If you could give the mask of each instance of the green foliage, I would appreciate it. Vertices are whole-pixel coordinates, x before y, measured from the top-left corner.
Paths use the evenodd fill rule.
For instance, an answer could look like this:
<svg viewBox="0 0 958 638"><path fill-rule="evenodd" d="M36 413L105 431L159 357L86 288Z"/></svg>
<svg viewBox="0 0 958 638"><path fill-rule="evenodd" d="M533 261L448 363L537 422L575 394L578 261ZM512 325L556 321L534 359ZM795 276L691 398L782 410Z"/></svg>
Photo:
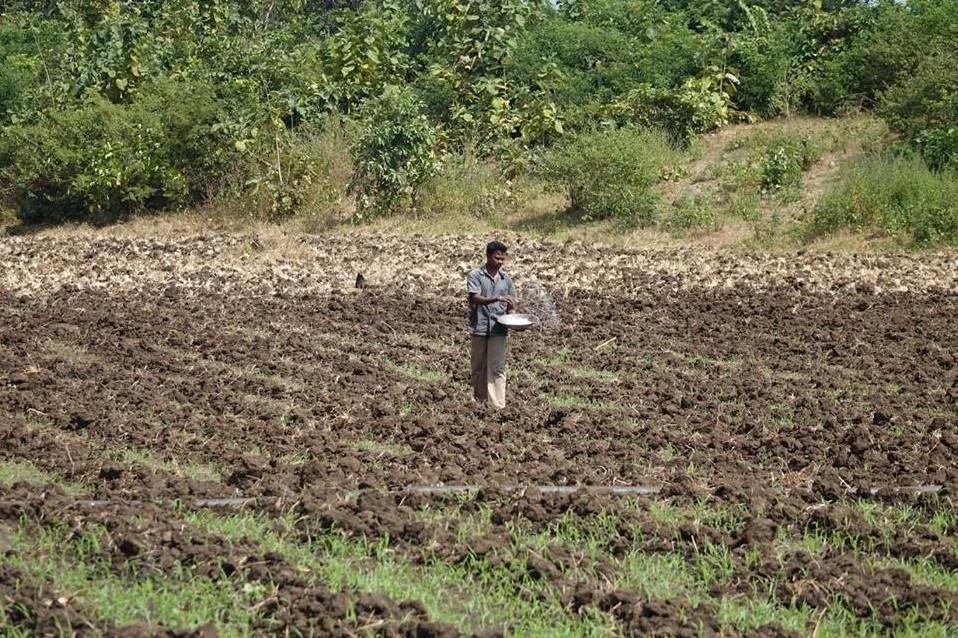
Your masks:
<svg viewBox="0 0 958 638"><path fill-rule="evenodd" d="M114 104L94 94L74 109L45 113L37 123L7 126L0 140L0 174L24 222L65 219L85 219L101 221L140 210L180 206L203 193L230 151L222 148L213 127L219 116L219 108L208 86L164 83L129 105Z"/></svg>
<svg viewBox="0 0 958 638"><path fill-rule="evenodd" d="M563 131L558 111L542 86L534 81L516 83L505 71L511 63L518 44L538 9L536 3L520 0L418 0L414 4L416 18L412 38L412 49L425 68L421 83L430 105L430 111L441 114L442 122L460 145L477 141L485 152L503 151L503 141L517 139L525 146L544 143Z"/></svg>
<svg viewBox="0 0 958 638"><path fill-rule="evenodd" d="M814 237L842 228L849 228L856 231L878 230L896 236L907 236L915 245L958 244L958 174L951 172L932 172L920 158L886 157L875 157L864 162L844 177L819 203L811 213L806 225L809 236Z"/></svg>
<svg viewBox="0 0 958 638"><path fill-rule="evenodd" d="M28 21L0 20L0 124L7 123L27 106L28 98L44 80L43 61L37 54L38 48L47 37L40 33L38 27Z"/></svg>
<svg viewBox="0 0 958 638"><path fill-rule="evenodd" d="M646 126L656 126L664 128L676 143L689 144L695 135L713 130L727 123L731 114L730 84L734 82L733 76L722 75L688 78L677 90L661 89L645 84L610 106L607 112L615 121L636 123Z"/></svg>
<svg viewBox="0 0 958 638"><path fill-rule="evenodd" d="M542 175L554 188L568 194L573 209L586 219L602 219L611 218L642 226L654 223L657 213L657 199L650 187L659 180L664 166L673 160L674 154L665 136L660 132L634 127L625 127L580 134L562 142L547 154L542 167Z"/></svg>
<svg viewBox="0 0 958 638"><path fill-rule="evenodd" d="M773 192L797 186L804 171L808 169L818 158L819 152L807 136L783 135L770 141L761 164L761 187L764 192Z"/></svg>
<svg viewBox="0 0 958 638"><path fill-rule="evenodd" d="M477 218L487 217L499 211L504 207L515 203L517 198L515 185L505 178L500 167L492 162L479 160L474 154L469 153L461 156L450 156L443 159L440 171L425 183L422 189L420 209L425 214L437 216L447 215L453 217L458 214L464 213Z"/></svg>
<svg viewBox="0 0 958 638"><path fill-rule="evenodd" d="M283 0L93 0L5 2L0 18L0 190L27 220L39 221L125 214L136 210L199 205L220 194L268 217L287 216L330 201L329 159L314 141L335 112L364 122L364 138L353 143L360 163L351 184L362 216L414 206L418 187L434 172L436 151L455 157L469 152L512 177L529 170L538 156L571 132L591 131L595 126L661 128L682 145L731 121L878 104L893 129L934 167L955 166L955 22L958 0L796 3L787 1L571 0L557 3L535 0ZM405 86L412 121L374 124L369 113L388 110L383 98L388 86ZM785 148L764 165L765 189L777 190L795 177L794 163ZM395 149L384 131L396 131ZM178 86L176 99L163 96Z"/></svg>
<svg viewBox="0 0 958 638"><path fill-rule="evenodd" d="M713 38L693 32L682 14L665 12L654 2L624 2L601 0L589 0L562 4L559 12L538 21L521 38L508 73L522 84L543 87L563 109L564 118L575 128L588 128L594 125L595 117L606 117L605 108L644 86L654 86L666 93L681 85L685 79L705 72L708 59L716 43Z"/></svg>
<svg viewBox="0 0 958 638"><path fill-rule="evenodd" d="M423 106L408 88L388 86L382 95L367 102L360 115L363 122L363 128L354 146L355 171L348 189L357 196L356 219L398 212L415 206L419 189L423 182L438 170L437 150L438 133L423 113Z"/></svg>
<svg viewBox="0 0 958 638"><path fill-rule="evenodd" d="M324 42L321 49L327 93L331 102L344 112L348 112L368 97L380 94L386 85L400 83L410 70L410 59L407 53L411 17L402 3L394 0L375 0L363 3L358 11L340 13L336 32Z"/></svg>
<svg viewBox="0 0 958 638"><path fill-rule="evenodd" d="M261 135L243 151L233 164L230 177L217 194L216 204L255 219L280 220L302 212L318 215L336 210L336 203L346 186L343 171L351 172L346 144L333 120L321 131L311 127L305 127L293 132L281 127L274 127L271 135Z"/></svg>
<svg viewBox="0 0 958 638"><path fill-rule="evenodd" d="M674 235L679 235L690 230L714 230L718 228L717 202L713 198L697 194L686 194L676 200L663 221L663 228Z"/></svg>
<svg viewBox="0 0 958 638"><path fill-rule="evenodd" d="M793 30L785 23L765 24L759 31L737 34L732 44L731 63L743 81L735 96L735 103L741 109L763 117L792 114L807 94L812 84L811 71L802 54Z"/></svg>
<svg viewBox="0 0 958 638"><path fill-rule="evenodd" d="M524 83L548 82L556 100L564 105L582 105L594 101L608 101L636 86L642 81L634 44L630 38L621 32L582 22L570 22L553 16L525 36L519 45L509 70L511 76ZM552 78L543 77L544 61L555 65L556 72Z"/></svg>
<svg viewBox="0 0 958 638"><path fill-rule="evenodd" d="M958 68L955 64L954 54L928 58L915 73L890 90L885 96L884 103L879 112L884 116L893 130L903 135L906 140L912 144L933 168L951 167L958 170Z"/></svg>

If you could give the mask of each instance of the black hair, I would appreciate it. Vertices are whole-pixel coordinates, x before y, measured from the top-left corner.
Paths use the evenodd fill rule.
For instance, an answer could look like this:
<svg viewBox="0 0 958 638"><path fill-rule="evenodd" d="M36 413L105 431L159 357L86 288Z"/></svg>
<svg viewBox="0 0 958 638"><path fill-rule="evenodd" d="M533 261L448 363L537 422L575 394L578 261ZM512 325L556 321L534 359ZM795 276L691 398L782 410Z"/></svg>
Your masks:
<svg viewBox="0 0 958 638"><path fill-rule="evenodd" d="M491 255L497 253L507 253L507 246L501 242L497 240L487 243L486 250L486 254Z"/></svg>

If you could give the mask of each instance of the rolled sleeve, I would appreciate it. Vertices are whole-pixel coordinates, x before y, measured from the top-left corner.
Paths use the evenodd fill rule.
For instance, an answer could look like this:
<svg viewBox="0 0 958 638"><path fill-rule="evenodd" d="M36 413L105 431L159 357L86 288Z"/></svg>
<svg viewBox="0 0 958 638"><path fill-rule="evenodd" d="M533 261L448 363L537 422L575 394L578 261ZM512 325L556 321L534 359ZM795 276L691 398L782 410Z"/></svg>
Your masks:
<svg viewBox="0 0 958 638"><path fill-rule="evenodd" d="M481 285L480 281L481 275L478 271L473 271L468 275L466 284L467 290L467 294L477 294L481 293Z"/></svg>

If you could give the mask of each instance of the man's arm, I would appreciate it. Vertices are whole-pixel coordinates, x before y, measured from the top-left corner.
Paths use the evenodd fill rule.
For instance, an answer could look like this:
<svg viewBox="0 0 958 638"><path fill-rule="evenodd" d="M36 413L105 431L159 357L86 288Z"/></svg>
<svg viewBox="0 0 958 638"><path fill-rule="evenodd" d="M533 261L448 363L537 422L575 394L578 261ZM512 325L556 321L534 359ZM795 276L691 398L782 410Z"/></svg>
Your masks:
<svg viewBox="0 0 958 638"><path fill-rule="evenodd" d="M511 306L514 304L514 299L510 296L505 295L493 297L485 297L477 293L469 292L469 303L473 305L488 305L494 303L506 303Z"/></svg>
<svg viewBox="0 0 958 638"><path fill-rule="evenodd" d="M470 305L487 305L495 303L505 303L510 304L514 303L514 299L506 295L498 296L486 297L481 294L481 286L480 281L481 275L474 271L467 279L467 292Z"/></svg>

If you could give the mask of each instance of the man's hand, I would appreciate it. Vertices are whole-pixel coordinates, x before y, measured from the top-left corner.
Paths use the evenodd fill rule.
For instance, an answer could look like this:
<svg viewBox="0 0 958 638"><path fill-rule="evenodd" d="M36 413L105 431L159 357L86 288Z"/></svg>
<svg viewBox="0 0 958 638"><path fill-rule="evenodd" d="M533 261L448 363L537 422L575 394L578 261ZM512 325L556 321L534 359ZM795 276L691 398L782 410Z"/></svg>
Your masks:
<svg viewBox="0 0 958 638"><path fill-rule="evenodd" d="M499 302L506 303L508 309L514 309L517 305L517 301L514 297L507 295L503 295L496 298Z"/></svg>

